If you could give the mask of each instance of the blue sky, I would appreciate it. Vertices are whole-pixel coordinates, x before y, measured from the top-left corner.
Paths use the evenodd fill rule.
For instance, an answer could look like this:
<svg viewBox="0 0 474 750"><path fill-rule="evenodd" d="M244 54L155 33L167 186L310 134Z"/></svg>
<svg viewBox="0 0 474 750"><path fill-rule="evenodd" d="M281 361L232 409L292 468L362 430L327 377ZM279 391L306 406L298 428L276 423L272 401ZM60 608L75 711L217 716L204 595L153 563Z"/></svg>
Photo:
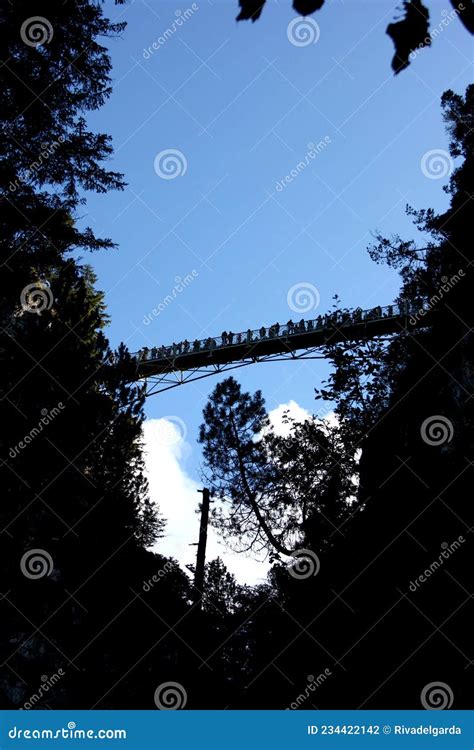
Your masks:
<svg viewBox="0 0 474 750"><path fill-rule="evenodd" d="M129 186L124 192L90 197L82 219L119 244L119 249L84 259L93 261L112 321L108 332L113 346L124 340L131 349L257 327L300 317L288 308L287 291L297 283L313 284L320 293L320 313L330 308L335 292L346 306L388 304L396 296L399 282L395 273L371 262L366 251L372 230L412 236L414 231L404 212L405 204L443 208L447 202L442 179L427 178L420 165L425 152L448 147L439 109L439 96L448 87L462 93L472 78L472 40L457 19L447 23L429 50L422 50L408 69L395 78L390 67L393 48L384 28L398 14L392 2L330 2L308 22L315 42L298 47L289 40L288 25L295 17L289 0L268 1L258 23L235 23L236 2L209 0L182 3L135 0L117 8L109 1L104 6L111 16L129 22L122 38L111 41L114 92L106 106L89 118L93 127L112 134L116 153L109 167L124 172ZM309 411L315 411L314 388L328 372L324 361L252 365L237 372L244 389L262 389L270 409L293 400ZM195 440L205 400L217 381L211 378L148 399L146 409L149 420L172 415L185 423L188 447L180 456L182 470L195 481L200 458ZM154 169L156 154L172 149L181 151L185 174L165 180ZM143 320L173 289L176 279L196 270L198 276L147 326ZM275 187L308 154L308 145L326 139L326 147L282 190ZM430 2L433 29L452 8L448 2ZM179 16L196 7L156 50L152 47Z"/></svg>

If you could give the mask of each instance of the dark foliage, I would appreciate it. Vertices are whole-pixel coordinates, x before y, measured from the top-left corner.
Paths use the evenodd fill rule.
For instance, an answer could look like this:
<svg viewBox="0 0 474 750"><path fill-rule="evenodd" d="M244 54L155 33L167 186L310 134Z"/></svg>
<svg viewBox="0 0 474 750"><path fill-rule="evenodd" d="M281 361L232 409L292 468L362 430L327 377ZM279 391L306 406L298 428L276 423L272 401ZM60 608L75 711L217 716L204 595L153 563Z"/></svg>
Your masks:
<svg viewBox="0 0 474 750"><path fill-rule="evenodd" d="M8 705L20 704L37 689L40 674L50 674L58 663L71 668L70 677L85 672L89 681L111 656L103 644L100 660L92 646L111 612L129 593L124 569L134 568L144 546L152 543L163 526L149 500L140 447L143 394L131 381L132 363L125 346L112 353L103 332L107 321L102 294L94 288L95 278L89 267L74 260L76 252L113 247L110 239L97 237L89 227L80 228L76 220L86 190L102 192L123 187L122 177L102 166L113 150L108 136L88 131L83 114L102 105L110 91L110 61L106 49L96 40L119 33L124 27L108 23L98 5L87 2L57 2L48 7L48 26L24 25L36 13L34 2L3 3L0 9L1 65L0 241L2 298L0 306L2 368L0 378L1 529L2 627L3 696ZM60 687L57 700L82 701L80 680ZM44 565L49 574L37 581L35 575ZM82 666L74 663L75 654L82 654Z"/></svg>
<svg viewBox="0 0 474 750"><path fill-rule="evenodd" d="M240 11L236 19L237 21L244 20L250 20L254 23L259 18L263 9L266 0L239 0Z"/></svg>
<svg viewBox="0 0 474 750"><path fill-rule="evenodd" d="M401 7L402 16L387 26L386 32L394 43L395 53L392 62L392 69L396 75L409 66L412 55L416 54L422 48L431 46L431 40L429 22L429 9L419 0L404 0ZM474 34L474 0L467 0L463 2L456 0L451 0L452 12L463 24L467 31ZM250 20L254 22L260 18L266 0L239 0L240 12L236 20ZM304 16L310 15L321 9L324 5L324 0L293 0L293 7L297 14Z"/></svg>
<svg viewBox="0 0 474 750"><path fill-rule="evenodd" d="M405 16L402 19L394 23L389 24L386 31L394 43L395 49L395 53L392 63L392 68L396 75L408 66L410 62L409 58L411 53L420 48L431 45L431 40L429 36L429 10L422 4L421 0L404 0L403 7Z"/></svg>
<svg viewBox="0 0 474 750"><path fill-rule="evenodd" d="M293 0L293 8L299 15L306 16L311 14L318 10L320 10L324 4L325 0Z"/></svg>
<svg viewBox="0 0 474 750"><path fill-rule="evenodd" d="M339 434L349 456L359 453L357 502L350 513L337 520L338 494L330 483L325 505L333 514L326 548L317 534L299 539L306 548L306 569L275 564L270 580L271 587L257 616L249 619L253 658L240 705L264 708L369 708L418 708L423 687L432 682L444 682L452 692L455 708L470 707L469 619L472 615L468 549L472 547L473 415L472 260L474 86L463 97L447 91L442 102L454 167L449 182L450 206L444 214L408 208L424 238L420 248L415 242L379 237L370 251L375 260L400 269L402 284L400 297L435 312L434 323L415 332L408 329L388 340L328 347L327 354L334 364L333 374L317 395L335 405ZM307 474L308 444L300 436L291 447L303 481ZM318 485L308 488L305 500L319 502ZM284 517L285 499L280 497L279 523ZM317 687L308 679L307 673L320 676ZM229 452L227 470L234 460ZM321 567L314 564L316 554Z"/></svg>
<svg viewBox="0 0 474 750"><path fill-rule="evenodd" d="M453 8L458 12L460 20L468 31L472 34L474 34L474 0L466 0L466 2L463 0L451 0L451 4Z"/></svg>

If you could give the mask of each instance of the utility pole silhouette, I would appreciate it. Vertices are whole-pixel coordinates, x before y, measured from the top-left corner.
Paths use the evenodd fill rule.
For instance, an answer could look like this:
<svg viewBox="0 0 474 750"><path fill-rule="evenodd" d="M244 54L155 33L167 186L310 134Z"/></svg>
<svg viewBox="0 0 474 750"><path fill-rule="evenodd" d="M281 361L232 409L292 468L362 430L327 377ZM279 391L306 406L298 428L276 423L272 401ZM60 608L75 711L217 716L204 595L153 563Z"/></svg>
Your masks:
<svg viewBox="0 0 474 750"><path fill-rule="evenodd" d="M210 506L210 492L208 488L204 488L198 491L203 497L201 507L201 517L199 533L199 540L197 544L197 548L196 565L194 579L195 594L196 602L202 601L203 590L204 588L205 570L207 535Z"/></svg>

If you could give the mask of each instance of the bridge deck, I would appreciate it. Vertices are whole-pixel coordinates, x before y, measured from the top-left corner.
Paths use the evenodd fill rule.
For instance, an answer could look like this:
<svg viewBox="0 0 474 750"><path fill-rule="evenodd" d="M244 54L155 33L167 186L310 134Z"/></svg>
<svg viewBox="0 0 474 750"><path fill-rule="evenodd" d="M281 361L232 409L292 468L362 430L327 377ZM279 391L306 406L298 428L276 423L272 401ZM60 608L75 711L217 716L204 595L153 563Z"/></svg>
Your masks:
<svg viewBox="0 0 474 750"><path fill-rule="evenodd" d="M256 361L260 358L278 354L287 355L302 349L317 349L329 344L352 341L386 335L429 325L429 313L424 314L420 322L411 317L409 311L394 305L384 308L377 308L367 311L354 311L323 316L311 321L304 321L304 332L296 323L294 333L285 326L280 326L277 335L274 326L232 335L232 344L220 337L213 337L197 342L143 350L134 355L137 359L137 375L138 379L223 365L235 362Z"/></svg>

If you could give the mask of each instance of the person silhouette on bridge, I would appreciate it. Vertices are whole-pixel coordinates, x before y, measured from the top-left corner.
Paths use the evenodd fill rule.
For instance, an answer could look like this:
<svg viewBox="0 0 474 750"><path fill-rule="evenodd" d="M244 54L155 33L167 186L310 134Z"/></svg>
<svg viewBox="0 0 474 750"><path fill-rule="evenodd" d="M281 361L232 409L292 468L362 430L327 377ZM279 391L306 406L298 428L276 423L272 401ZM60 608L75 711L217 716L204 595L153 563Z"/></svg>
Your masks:
<svg viewBox="0 0 474 750"><path fill-rule="evenodd" d="M259 332L260 338L263 339L266 337L266 328L262 326Z"/></svg>
<svg viewBox="0 0 474 750"><path fill-rule="evenodd" d="M233 332L229 332L228 335L228 343L230 346L233 342L233 338L234 336Z"/></svg>
<svg viewBox="0 0 474 750"><path fill-rule="evenodd" d="M246 335L246 339L247 343L251 343L253 338L253 333L251 329L248 329Z"/></svg>
<svg viewBox="0 0 474 750"><path fill-rule="evenodd" d="M199 351L200 349L200 341L196 339L193 344L193 351Z"/></svg>
<svg viewBox="0 0 474 750"><path fill-rule="evenodd" d="M294 333L294 330L295 326L292 320L290 319L287 323L287 330L290 335Z"/></svg>
<svg viewBox="0 0 474 750"><path fill-rule="evenodd" d="M221 335L221 339L223 347L224 346L226 346L228 342L228 335L226 331L223 331Z"/></svg>

